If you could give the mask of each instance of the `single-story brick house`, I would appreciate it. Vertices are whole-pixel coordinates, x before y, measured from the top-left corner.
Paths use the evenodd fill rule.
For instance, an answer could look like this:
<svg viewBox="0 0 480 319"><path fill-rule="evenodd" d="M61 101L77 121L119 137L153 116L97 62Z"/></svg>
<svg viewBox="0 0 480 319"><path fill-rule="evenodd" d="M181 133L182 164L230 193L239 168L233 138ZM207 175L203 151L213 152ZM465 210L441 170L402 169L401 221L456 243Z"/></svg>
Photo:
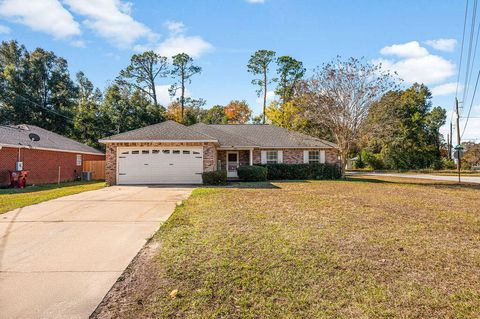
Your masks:
<svg viewBox="0 0 480 319"><path fill-rule="evenodd" d="M198 184L202 182L201 173L220 169L226 170L229 178L237 178L237 167L241 165L251 165L265 163L289 163L287 164L316 162L323 163L339 163L338 152L336 145L326 141L271 125L237 124L214 125L198 124L191 126L185 126L172 121L168 121L105 138L99 141L106 144L106 180L110 185L119 184Z"/></svg>
<svg viewBox="0 0 480 319"><path fill-rule="evenodd" d="M0 125L0 186L6 186L10 184L9 171L15 171L17 162L23 162L23 170L29 171L27 178L27 184L38 184L53 183L57 182L60 173L60 181L70 181L81 175L83 161L90 161L105 160L105 154L99 150L52 132L33 125Z"/></svg>

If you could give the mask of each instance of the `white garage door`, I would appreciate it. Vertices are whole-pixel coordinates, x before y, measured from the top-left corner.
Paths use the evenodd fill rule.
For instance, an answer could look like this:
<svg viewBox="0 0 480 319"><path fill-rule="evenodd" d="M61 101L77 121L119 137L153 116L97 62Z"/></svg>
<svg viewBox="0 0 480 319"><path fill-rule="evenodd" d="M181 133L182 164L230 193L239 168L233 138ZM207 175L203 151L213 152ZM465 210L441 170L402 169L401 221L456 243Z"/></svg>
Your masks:
<svg viewBox="0 0 480 319"><path fill-rule="evenodd" d="M197 184L202 183L201 173L203 172L203 152L202 148L171 147L173 148L119 148L117 153L118 173L118 184Z"/></svg>

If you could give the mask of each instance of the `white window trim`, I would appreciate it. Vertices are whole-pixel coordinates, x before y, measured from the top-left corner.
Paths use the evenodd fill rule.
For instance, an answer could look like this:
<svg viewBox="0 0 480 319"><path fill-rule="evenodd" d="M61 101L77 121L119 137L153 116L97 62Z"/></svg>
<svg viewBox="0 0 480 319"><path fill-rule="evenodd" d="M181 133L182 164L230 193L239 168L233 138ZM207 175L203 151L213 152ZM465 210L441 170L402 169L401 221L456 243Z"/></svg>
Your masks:
<svg viewBox="0 0 480 319"><path fill-rule="evenodd" d="M76 166L82 166L83 160L82 155L80 154L76 154Z"/></svg>

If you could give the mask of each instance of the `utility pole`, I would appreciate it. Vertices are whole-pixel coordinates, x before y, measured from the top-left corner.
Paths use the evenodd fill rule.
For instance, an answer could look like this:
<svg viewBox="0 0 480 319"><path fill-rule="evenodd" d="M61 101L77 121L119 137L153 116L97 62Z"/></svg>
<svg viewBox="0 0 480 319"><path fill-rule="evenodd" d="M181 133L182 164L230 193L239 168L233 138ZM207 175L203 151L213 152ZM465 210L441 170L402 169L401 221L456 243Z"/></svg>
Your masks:
<svg viewBox="0 0 480 319"><path fill-rule="evenodd" d="M452 141L453 133L453 124L451 120L450 123L450 133L448 142L449 144L449 157L451 160L452 156L452 151L453 145Z"/></svg>
<svg viewBox="0 0 480 319"><path fill-rule="evenodd" d="M457 141L457 145L455 148L457 151L458 162L457 166L458 170L458 182L461 183L461 153L460 128L460 124L459 122L460 118L458 102L458 101L457 97L455 100L457 117L456 120Z"/></svg>

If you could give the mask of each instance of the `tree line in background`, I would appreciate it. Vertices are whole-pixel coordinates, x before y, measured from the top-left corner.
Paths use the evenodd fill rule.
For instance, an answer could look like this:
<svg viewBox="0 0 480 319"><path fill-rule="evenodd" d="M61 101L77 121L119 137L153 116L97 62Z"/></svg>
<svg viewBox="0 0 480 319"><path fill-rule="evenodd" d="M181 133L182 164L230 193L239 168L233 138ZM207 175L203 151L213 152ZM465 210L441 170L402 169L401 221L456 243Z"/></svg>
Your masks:
<svg viewBox="0 0 480 319"><path fill-rule="evenodd" d="M14 40L2 42L0 46L0 124L17 124L24 123L38 126L96 147L102 147L98 142L100 138L164 121L169 119L189 125L201 122L209 124L244 123L250 119L252 112L246 101L234 100L223 106L216 105L209 109L204 108L205 103L204 99L194 99L186 96L186 90L193 77L201 72L201 68L195 64L191 57L183 53L175 55L170 60L151 51L133 55L129 64L103 92L95 87L83 72L78 72L73 78L70 74L67 61L53 52L38 48L31 52ZM157 89L160 81L168 79L175 81L168 89L173 101L164 107L159 101L159 93Z"/></svg>
<svg viewBox="0 0 480 319"><path fill-rule="evenodd" d="M334 142L339 145L342 161L357 156L357 167L396 169L436 168L448 167L453 164L446 156L445 143L439 129L445 122L445 109L431 106L431 93L425 85L415 84L408 88L401 88L396 76L382 70L381 66L352 58L345 60L338 58L317 68L308 78L302 62L286 55L276 58L276 52L268 50L257 50L247 62L247 71L253 75L252 83L263 102L263 113L252 118L252 111L246 101L234 99L227 104L205 108L206 100L187 97L187 87L202 70L185 52L168 58L151 51L133 55L129 63L103 92L94 86L82 71L71 77L66 60L40 48L30 52L16 41L3 41L0 47L0 124L14 124L25 123L39 126L97 147L99 138L157 123L170 119L188 125L199 123L216 124L253 122L272 124ZM159 102L158 84L168 79L174 82L169 89L172 102L165 106ZM471 163L479 162L477 143L468 146L471 151L466 157ZM275 99L267 105L267 93L274 82Z"/></svg>

